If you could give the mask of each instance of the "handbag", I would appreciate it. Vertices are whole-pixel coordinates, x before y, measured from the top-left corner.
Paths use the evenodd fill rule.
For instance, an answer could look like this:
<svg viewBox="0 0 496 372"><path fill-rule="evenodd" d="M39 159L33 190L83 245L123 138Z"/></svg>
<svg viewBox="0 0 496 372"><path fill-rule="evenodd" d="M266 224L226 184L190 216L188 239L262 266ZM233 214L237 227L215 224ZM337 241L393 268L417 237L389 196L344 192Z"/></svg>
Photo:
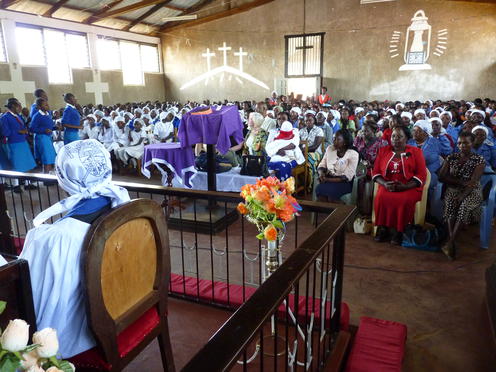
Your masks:
<svg viewBox="0 0 496 372"><path fill-rule="evenodd" d="M359 234L369 234L371 231L372 226L370 222L365 218L359 217L357 217L354 222L353 225L353 229L354 233Z"/></svg>
<svg viewBox="0 0 496 372"><path fill-rule="evenodd" d="M240 172L241 175L260 177L268 175L268 173L265 156L244 155L242 158L243 162Z"/></svg>
<svg viewBox="0 0 496 372"><path fill-rule="evenodd" d="M418 225L410 225L405 228L403 235L402 247L411 248L421 250L435 252L439 251L440 247L445 235L441 228L435 228L431 230L425 230L422 226Z"/></svg>

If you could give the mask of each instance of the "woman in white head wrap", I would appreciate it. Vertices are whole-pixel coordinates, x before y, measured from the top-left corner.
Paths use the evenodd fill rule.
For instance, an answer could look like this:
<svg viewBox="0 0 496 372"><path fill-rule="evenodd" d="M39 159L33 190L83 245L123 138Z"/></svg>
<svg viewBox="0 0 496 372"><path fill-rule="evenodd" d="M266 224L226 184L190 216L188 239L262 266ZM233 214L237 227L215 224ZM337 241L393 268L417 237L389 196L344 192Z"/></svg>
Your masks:
<svg viewBox="0 0 496 372"><path fill-rule="evenodd" d="M113 143L107 148L109 152L115 151L115 150L128 145L129 143L129 128L125 126L125 120L122 116L117 116L114 120L115 125L112 127L113 135Z"/></svg>
<svg viewBox="0 0 496 372"><path fill-rule="evenodd" d="M438 183L437 172L441 165L440 160L441 152L438 141L431 136L432 126L428 120L417 120L413 127L413 138L407 144L421 148L425 159L426 165L431 175L431 180L429 188L430 192L434 190Z"/></svg>
<svg viewBox="0 0 496 372"><path fill-rule="evenodd" d="M442 120L438 117L434 117L429 119L432 129L431 133L432 137L438 141L441 156L445 157L453 152L454 148L454 143L448 138L447 133L445 129L442 124Z"/></svg>
<svg viewBox="0 0 496 372"><path fill-rule="evenodd" d="M417 120L425 120L426 118L426 111L423 109L420 108L414 111L414 118Z"/></svg>
<svg viewBox="0 0 496 372"><path fill-rule="evenodd" d="M76 141L66 145L60 150L56 159L55 169L60 187L69 193L69 197L59 202L40 213L33 221L35 227L28 232L20 258L26 259L29 263L34 306L36 315L36 325L39 330L48 327L56 329L59 339L60 353L63 358L71 357L94 347L95 343L87 323L81 265L81 249L91 223L107 210L130 200L127 190L113 184L111 180L112 168L109 152L96 140ZM64 217L51 224L42 223L51 217L65 213Z"/></svg>
<svg viewBox="0 0 496 372"><path fill-rule="evenodd" d="M117 158L122 162L124 166L127 166L130 159L131 159L135 167L137 163L137 159L141 159L143 155L144 151L144 142L147 137L145 132L146 131L142 130L143 125L143 121L140 119L135 119L134 124L134 129L129 132L129 144L126 146L115 150L114 152Z"/></svg>
<svg viewBox="0 0 496 372"><path fill-rule="evenodd" d="M292 125L289 121L285 121L282 125L278 134L273 141L267 143L266 148L266 152L269 158L268 168L281 180L285 180L291 176L292 169L298 165L304 163L305 159L299 147L299 137L297 134L297 129L294 129Z"/></svg>
<svg viewBox="0 0 496 372"><path fill-rule="evenodd" d="M472 129L475 139L473 143L473 152L483 157L486 163L487 171L491 173L495 172L490 168L496 169L496 148L493 142L488 139L489 135L489 129L484 125L477 125Z"/></svg>
<svg viewBox="0 0 496 372"><path fill-rule="evenodd" d="M174 138L174 128L173 123L175 112L171 110L167 112L161 112L159 116L159 121L155 125L153 133L153 143L159 143L172 142Z"/></svg>
<svg viewBox="0 0 496 372"><path fill-rule="evenodd" d="M264 118L261 113L253 112L249 114L248 121L248 132L245 138L244 145L243 153L250 155L260 156L264 155L266 142L267 142L268 134L265 130L261 129L264 122Z"/></svg>

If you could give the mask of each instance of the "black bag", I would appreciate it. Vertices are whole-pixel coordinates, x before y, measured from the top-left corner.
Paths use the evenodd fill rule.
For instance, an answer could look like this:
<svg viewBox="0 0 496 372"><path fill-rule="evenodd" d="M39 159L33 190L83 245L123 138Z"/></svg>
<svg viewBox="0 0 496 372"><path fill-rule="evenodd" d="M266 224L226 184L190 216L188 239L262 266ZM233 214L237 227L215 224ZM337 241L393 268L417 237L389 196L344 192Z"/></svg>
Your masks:
<svg viewBox="0 0 496 372"><path fill-rule="evenodd" d="M242 167L240 173L242 175L254 176L259 177L264 177L268 175L268 172L266 163L266 159L264 156L244 155L242 158L243 162Z"/></svg>
<svg viewBox="0 0 496 372"><path fill-rule="evenodd" d="M228 171L232 169L232 165L229 162L229 160L222 156L217 154L215 157L215 173L223 173ZM196 169L204 172L208 172L207 161L207 154L203 151L195 160L195 165Z"/></svg>
<svg viewBox="0 0 496 372"><path fill-rule="evenodd" d="M418 225L408 225L405 229L403 236L402 246L404 247L427 251L431 251L435 252L440 250L440 246L446 237L445 231L441 228L437 227L431 230L425 230L422 226Z"/></svg>

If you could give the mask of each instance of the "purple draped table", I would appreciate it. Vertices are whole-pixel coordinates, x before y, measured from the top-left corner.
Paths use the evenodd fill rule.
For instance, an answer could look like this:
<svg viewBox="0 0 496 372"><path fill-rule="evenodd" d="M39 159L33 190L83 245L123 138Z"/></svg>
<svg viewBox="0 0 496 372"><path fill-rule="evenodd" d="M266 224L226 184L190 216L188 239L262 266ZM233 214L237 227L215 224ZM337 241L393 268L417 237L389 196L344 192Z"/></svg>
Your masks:
<svg viewBox="0 0 496 372"><path fill-rule="evenodd" d="M193 188L192 180L197 172L195 168L195 158L191 146L186 147L182 147L180 143L162 143L145 146L142 162L142 174L150 179L150 168L153 163L162 173L162 182L164 186L168 184L167 180L168 174L160 165L165 165L173 174L173 181L175 186Z"/></svg>
<svg viewBox="0 0 496 372"><path fill-rule="evenodd" d="M243 124L236 106L213 106L211 107L200 107L196 108L182 116L178 134L179 141L183 147L190 147L198 143L210 145L216 145L217 150L224 155L231 146L231 136L238 144L243 141ZM205 113L200 112L205 111Z"/></svg>

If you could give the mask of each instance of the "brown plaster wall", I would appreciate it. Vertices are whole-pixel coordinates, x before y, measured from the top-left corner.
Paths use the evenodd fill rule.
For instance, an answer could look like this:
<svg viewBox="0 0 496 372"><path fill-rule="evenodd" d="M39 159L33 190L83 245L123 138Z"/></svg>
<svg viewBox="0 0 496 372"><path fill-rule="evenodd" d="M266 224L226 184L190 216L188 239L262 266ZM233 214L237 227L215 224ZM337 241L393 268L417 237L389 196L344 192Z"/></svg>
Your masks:
<svg viewBox="0 0 496 372"><path fill-rule="evenodd" d="M95 97L93 93L86 93L85 82L93 82L93 75L91 69L73 69L73 85L64 85L60 84L54 85L48 83L47 67L22 66L23 81L34 81L36 87L43 88L48 94L51 107L56 108L63 107L64 105L62 97L64 93L71 92L76 96L80 104L95 103ZM124 86L122 80L122 72L118 71L101 71L101 76L102 82L109 82L109 93L103 93L103 104L109 104L151 100L163 100L165 96L164 75L145 73L145 86ZM8 64L0 65L0 80L9 80L10 76ZM29 93L26 96L26 101L28 105L35 100L33 94ZM12 95L0 95L0 99L7 98Z"/></svg>
<svg viewBox="0 0 496 372"><path fill-rule="evenodd" d="M376 99L407 99L496 97L496 53L493 47L496 41L496 4L443 0L399 0L390 2L360 5L359 0L306 0L305 32L325 32L324 51L323 83L328 86L333 98ZM284 80L284 35L303 33L303 0L276 0L271 3L241 14L197 26L174 31L163 36L162 43L166 78L167 98L180 100L195 99L263 99ZM397 71L404 62L402 58L406 31L415 12L420 9L424 10L432 27L431 54L428 61L433 69L422 71ZM206 85L204 81L180 91L182 85L207 71L206 59L200 55L208 48L217 54L212 60L212 69L222 65L222 52L216 49L224 42L233 48L228 55L228 65L238 67L239 59L232 54L241 47L250 54L244 58L244 70L266 84L271 90L266 90L241 78L242 84L228 72L211 78ZM437 43L437 31L448 29L447 49L441 58L432 54ZM399 57L391 58L389 45L393 30L402 32Z"/></svg>

